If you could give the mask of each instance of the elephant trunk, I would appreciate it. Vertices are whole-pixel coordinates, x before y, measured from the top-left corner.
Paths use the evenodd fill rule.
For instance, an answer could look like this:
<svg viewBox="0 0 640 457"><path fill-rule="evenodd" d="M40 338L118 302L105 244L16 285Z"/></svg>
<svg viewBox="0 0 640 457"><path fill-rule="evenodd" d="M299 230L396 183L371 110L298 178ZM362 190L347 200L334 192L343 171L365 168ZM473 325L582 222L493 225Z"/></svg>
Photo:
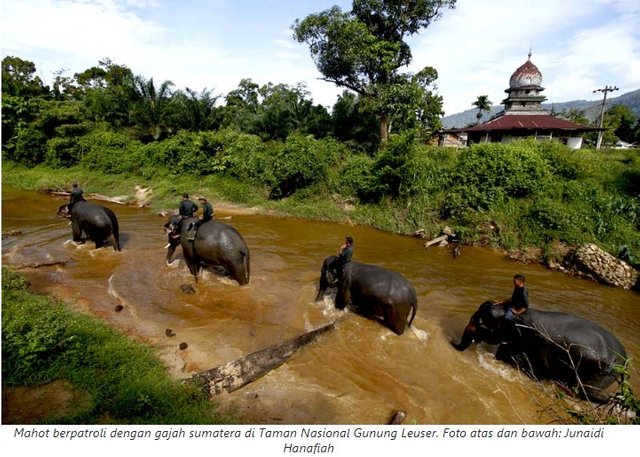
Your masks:
<svg viewBox="0 0 640 457"><path fill-rule="evenodd" d="M466 350L474 339L476 331L475 325L471 321L465 328L461 341L457 344L451 341L452 346L459 351L463 351Z"/></svg>

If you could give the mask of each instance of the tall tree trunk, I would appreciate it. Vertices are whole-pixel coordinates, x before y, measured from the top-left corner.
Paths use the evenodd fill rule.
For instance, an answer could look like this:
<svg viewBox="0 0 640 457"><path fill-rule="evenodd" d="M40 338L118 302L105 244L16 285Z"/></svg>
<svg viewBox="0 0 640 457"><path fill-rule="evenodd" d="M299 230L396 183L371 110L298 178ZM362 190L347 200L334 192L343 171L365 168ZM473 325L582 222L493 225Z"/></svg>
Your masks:
<svg viewBox="0 0 640 457"><path fill-rule="evenodd" d="M383 114L381 115L380 124L380 134L381 142L384 143L386 142L388 138L389 124L389 118L388 114Z"/></svg>

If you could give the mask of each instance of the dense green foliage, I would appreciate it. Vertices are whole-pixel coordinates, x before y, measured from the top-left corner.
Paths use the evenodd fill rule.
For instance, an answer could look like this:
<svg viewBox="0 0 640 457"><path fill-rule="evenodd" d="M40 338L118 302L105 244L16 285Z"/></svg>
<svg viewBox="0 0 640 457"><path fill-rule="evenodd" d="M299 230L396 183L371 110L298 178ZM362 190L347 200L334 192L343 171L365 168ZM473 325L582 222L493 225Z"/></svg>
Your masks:
<svg viewBox="0 0 640 457"><path fill-rule="evenodd" d="M70 176L83 181L84 188L104 193L131 194L135 185L154 187L153 204L164 210L175 205L176 196L185 191L305 217L361 223L406 235L420 229L435 237L446 224L452 226L466 243L481 243L508 250L541 249L543 257L559 256L562 246L591 241L635 264L640 260L640 160L636 151L572 151L557 142L520 141L509 144L480 144L461 150L426 146L423 132L397 110L393 121L400 131L381 143L371 105L360 96L345 91L336 103L331 114L310 102L305 87L268 84L260 86L247 78L225 97L224 106L211 91L173 91L170 81L159 85L107 60L69 79L58 74L52 91L35 75L35 65L12 56L3 59L2 156L4 181L35 189L69 186ZM629 129L632 121L624 111L617 110L618 125Z"/></svg>
<svg viewBox="0 0 640 457"><path fill-rule="evenodd" d="M437 129L442 111L442 99L433 93L432 88L438 73L433 67L426 67L414 74L400 72L412 62L411 50L405 39L418 33L440 17L444 8L454 8L456 0L423 0L386 2L378 0L354 0L351 11L345 13L337 6L296 21L293 26L294 37L298 42L308 44L310 53L318 69L325 80L357 93L361 98L362 106L379 120L380 137L385 142L392 124L398 124L402 127L419 128L430 131Z"/></svg>
<svg viewBox="0 0 640 457"><path fill-rule="evenodd" d="M119 423L172 424L176 423L195 424L228 423L234 419L217 411L215 406L205 394L193 387L169 379L161 362L153 354L151 349L136 343L95 318L71 312L64 304L28 292L25 280L8 269L2 268L3 311L2 316L2 372L3 386L25 385L32 386L63 378L89 394L90 400L73 414L63 417L51 417L46 420L55 423L91 423L112 422Z"/></svg>

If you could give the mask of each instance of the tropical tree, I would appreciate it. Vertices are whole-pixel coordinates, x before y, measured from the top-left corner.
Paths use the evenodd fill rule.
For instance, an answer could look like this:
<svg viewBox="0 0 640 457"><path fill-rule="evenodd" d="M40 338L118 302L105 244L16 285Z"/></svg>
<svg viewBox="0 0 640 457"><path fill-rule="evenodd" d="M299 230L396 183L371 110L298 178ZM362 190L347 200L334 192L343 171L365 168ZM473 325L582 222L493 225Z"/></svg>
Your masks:
<svg viewBox="0 0 640 457"><path fill-rule="evenodd" d="M258 135L265 139L285 140L291 132L310 133L317 137L326 136L330 129L330 117L325 108L319 105L314 105L305 84L299 83L294 86L270 83L260 86L249 79L242 79L238 88L227 94L225 110L225 126L234 126L244 132Z"/></svg>
<svg viewBox="0 0 640 457"><path fill-rule="evenodd" d="M623 141L631 143L639 140L637 128L638 124L638 119L627 105L614 105L605 112L605 120L617 138Z"/></svg>
<svg viewBox="0 0 640 457"><path fill-rule="evenodd" d="M167 129L170 114L171 88L174 84L168 80L164 81L159 87L156 87L152 77L148 80L141 76L135 76L135 87L139 100L134 112L134 118L138 123L154 140L158 140Z"/></svg>
<svg viewBox="0 0 640 457"><path fill-rule="evenodd" d="M361 101L359 96L352 92L345 90L338 98L332 109L333 136L340 141L349 143L350 147L354 149L361 149L369 154L373 154L379 146L380 138L376 129L378 125L377 119L373 113L369 112Z"/></svg>
<svg viewBox="0 0 640 457"><path fill-rule="evenodd" d="M564 110L559 113L559 116L568 120L575 123L582 125L590 125L590 120L585 116L585 111L577 108L572 108L568 110Z"/></svg>
<svg viewBox="0 0 640 457"><path fill-rule="evenodd" d="M258 116L259 102L259 85L248 78L240 80L238 87L229 92L225 98L226 102L224 109L224 125L235 127L244 132L251 132Z"/></svg>
<svg viewBox="0 0 640 457"><path fill-rule="evenodd" d="M187 87L184 91L180 90L173 94L173 100L174 108L172 111L173 119L171 123L178 128L196 131L217 130L222 123L220 110L216 106L217 101L220 99L221 95L213 95L211 90L204 89L199 93Z"/></svg>
<svg viewBox="0 0 640 457"><path fill-rule="evenodd" d="M107 58L100 61L98 66L94 66L74 75L73 83L59 75L54 84L54 92L57 98L71 98L83 101L89 119L99 122L107 122L114 127L123 127L131 125L131 113L136 103L141 99L141 95L137 93L135 85L136 80L132 70L125 66L113 63L111 59Z"/></svg>
<svg viewBox="0 0 640 457"><path fill-rule="evenodd" d="M14 56L7 56L2 59L2 95L18 96L28 98L32 97L47 96L49 92L49 88L45 86L39 76L36 75L36 67L34 63Z"/></svg>
<svg viewBox="0 0 640 457"><path fill-rule="evenodd" d="M489 100L488 95L481 95L471 104L478 109L476 116L477 120L476 124L479 124L482 116L483 111L488 113L491 109L493 103Z"/></svg>
<svg viewBox="0 0 640 457"><path fill-rule="evenodd" d="M432 92L430 86L437 74L433 68L426 67L415 75L399 70L412 62L411 50L405 39L416 34L441 16L441 9L455 7L456 0L354 0L351 12L343 12L338 6L309 16L302 20L296 20L292 27L295 39L301 43L307 43L312 57L324 80L355 92L365 99L379 120L380 139L386 141L392 116L425 106L424 101ZM437 98L426 106L437 109Z"/></svg>

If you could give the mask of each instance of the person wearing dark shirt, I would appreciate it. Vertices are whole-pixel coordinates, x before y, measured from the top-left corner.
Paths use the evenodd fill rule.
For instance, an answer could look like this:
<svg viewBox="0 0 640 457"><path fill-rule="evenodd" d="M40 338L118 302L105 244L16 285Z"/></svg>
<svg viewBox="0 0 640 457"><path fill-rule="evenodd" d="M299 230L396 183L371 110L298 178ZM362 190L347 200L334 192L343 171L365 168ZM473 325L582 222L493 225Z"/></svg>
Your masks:
<svg viewBox="0 0 640 457"><path fill-rule="evenodd" d="M188 228L188 240L192 242L195 238L195 235L199 227L203 224L213 219L214 211L213 206L208 201L205 197L198 197L198 200L202 203L202 207L203 211L202 218L190 224Z"/></svg>
<svg viewBox="0 0 640 457"><path fill-rule="evenodd" d="M82 187L81 189L75 181L72 185L72 189L70 193L68 206L70 211L71 208L76 202L85 200L83 196L83 192Z"/></svg>
<svg viewBox="0 0 640 457"><path fill-rule="evenodd" d="M345 243L340 247L337 258L331 263L329 267L333 274L336 279L341 278L344 267L345 264L351 261L353 255L354 249L353 245L354 241L351 236L345 236Z"/></svg>
<svg viewBox="0 0 640 457"><path fill-rule="evenodd" d="M183 219L188 217L192 217L198 210L198 206L194 202L189 199L189 195L185 192L182 197L182 200L179 206L179 214Z"/></svg>
<svg viewBox="0 0 640 457"><path fill-rule="evenodd" d="M520 274L516 274L513 279L514 289L511 297L505 300L503 300L497 303L499 305L503 305L507 307L505 318L512 321L516 316L526 312L529 306L529 300L528 291L525 285L525 277Z"/></svg>

